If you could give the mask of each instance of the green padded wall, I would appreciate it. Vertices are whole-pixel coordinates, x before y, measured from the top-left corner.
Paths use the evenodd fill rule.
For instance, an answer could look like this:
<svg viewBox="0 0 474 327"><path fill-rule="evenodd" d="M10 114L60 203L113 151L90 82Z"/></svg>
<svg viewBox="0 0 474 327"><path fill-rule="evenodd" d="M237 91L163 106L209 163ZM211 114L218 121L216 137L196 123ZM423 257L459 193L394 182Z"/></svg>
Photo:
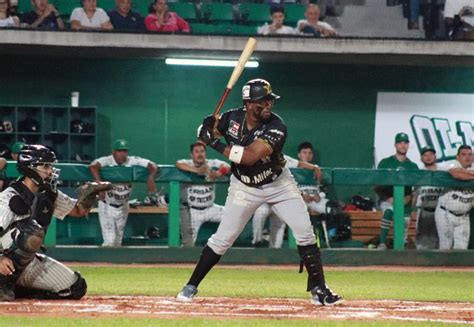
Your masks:
<svg viewBox="0 0 474 327"><path fill-rule="evenodd" d="M212 112L222 93L231 72L231 68L196 68L165 65L163 60L143 59L95 59L21 56L3 57L0 62L0 104L40 104L69 105L71 91L80 91L80 106L92 105L98 107L98 155L105 155L109 153L111 141L118 137L128 139L132 148L131 153L150 158L159 163L173 164L177 159L189 156L189 145L195 138L195 128L204 116ZM295 155L297 144L304 140L312 141L316 148L316 159L324 167L372 167L372 152L376 99L377 91L474 93L474 68L456 68L306 64L284 63L262 63L258 69L246 69L226 103L225 108L237 106L241 103L239 89L244 81L256 77L262 77L271 81L275 92L283 96L274 110L286 120L289 130L286 152L291 155ZM367 188L349 187L342 193L368 192Z"/></svg>

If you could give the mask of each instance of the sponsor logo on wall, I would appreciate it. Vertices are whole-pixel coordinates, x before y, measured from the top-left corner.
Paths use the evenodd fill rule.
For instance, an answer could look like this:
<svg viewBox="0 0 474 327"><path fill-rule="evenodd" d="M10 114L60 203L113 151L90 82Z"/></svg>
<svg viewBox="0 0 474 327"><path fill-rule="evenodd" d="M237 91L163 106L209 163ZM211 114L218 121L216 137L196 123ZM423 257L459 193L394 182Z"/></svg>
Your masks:
<svg viewBox="0 0 474 327"><path fill-rule="evenodd" d="M410 148L408 152L408 157L422 167L420 159L420 149L428 145L436 150L438 162L443 162L455 159L458 147L462 144L474 145L474 94L389 93L379 92L377 96L377 102L374 145L374 165L377 165L380 160L395 153L394 142L395 135L400 132L408 133L410 140Z"/></svg>

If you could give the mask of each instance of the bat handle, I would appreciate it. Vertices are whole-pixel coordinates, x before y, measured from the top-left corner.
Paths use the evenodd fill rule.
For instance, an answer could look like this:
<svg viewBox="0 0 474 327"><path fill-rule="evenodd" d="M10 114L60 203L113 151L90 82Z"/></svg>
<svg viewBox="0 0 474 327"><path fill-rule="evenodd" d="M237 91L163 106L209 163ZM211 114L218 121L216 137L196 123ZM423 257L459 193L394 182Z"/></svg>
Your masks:
<svg viewBox="0 0 474 327"><path fill-rule="evenodd" d="M230 88L226 88L218 104L215 109L214 114L213 112L214 119L215 117L214 128L213 126L214 131L217 130L218 121L219 115L224 103L226 100L231 90Z"/></svg>

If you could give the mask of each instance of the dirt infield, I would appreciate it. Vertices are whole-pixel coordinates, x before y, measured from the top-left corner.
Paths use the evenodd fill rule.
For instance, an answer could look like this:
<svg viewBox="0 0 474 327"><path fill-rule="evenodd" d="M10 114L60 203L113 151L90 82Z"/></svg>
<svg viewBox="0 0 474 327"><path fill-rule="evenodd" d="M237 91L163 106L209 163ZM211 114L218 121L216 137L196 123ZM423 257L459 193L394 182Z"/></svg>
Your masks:
<svg viewBox="0 0 474 327"><path fill-rule="evenodd" d="M21 300L9 303L0 303L0 316L10 315L15 316L29 315L55 317L141 317L176 318L191 317L249 319L255 318L278 319L335 320L387 320L474 324L474 303L465 303L419 302L410 301L376 300L368 301L364 300L348 301L337 307L325 307L312 305L309 300L268 298L264 299L224 298L198 298L192 303L181 303L170 297L128 296L89 296L79 301L53 301Z"/></svg>

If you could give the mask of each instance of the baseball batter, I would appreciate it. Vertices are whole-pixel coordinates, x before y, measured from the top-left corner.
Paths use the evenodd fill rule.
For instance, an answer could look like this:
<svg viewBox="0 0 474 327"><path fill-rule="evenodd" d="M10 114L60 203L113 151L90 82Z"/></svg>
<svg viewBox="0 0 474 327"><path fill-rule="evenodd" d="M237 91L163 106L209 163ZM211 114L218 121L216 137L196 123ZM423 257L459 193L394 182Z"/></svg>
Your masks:
<svg viewBox="0 0 474 327"><path fill-rule="evenodd" d="M53 259L37 252L42 244L48 226L53 215L59 219L63 219L66 215L78 217L83 216L88 212L96 200L98 189L92 190L94 186L90 183L85 189L89 194L77 200L73 199L55 188L59 171L51 166L56 162L56 155L49 149L41 145L25 145L18 155L17 167L22 177L14 182L4 191L0 195L0 249L2 253L0 257L0 301L12 301L16 298L28 297L46 299L79 299L83 297L88 289L85 281L78 272L73 271L64 265Z"/></svg>
<svg viewBox="0 0 474 327"><path fill-rule="evenodd" d="M308 282L307 289L311 294L313 304L334 305L342 302L342 297L332 292L326 285L320 253L304 201L293 177L285 164L282 152L287 135L287 129L281 118L272 112L274 101L280 97L273 93L270 83L262 79L255 79L246 83L242 89L243 107L227 111L218 120L217 131L214 130L215 117L211 116L205 118L199 132L199 139L227 157L232 163L231 167L232 173L229 190L224 209L224 216L215 234L211 236L203 250L200 258L190 279L177 296L177 300L190 302L197 293L197 288L207 274L233 244L257 208L264 203L269 203L277 216L290 226L295 237L301 259L308 272ZM219 135L224 137L227 143L220 142Z"/></svg>
<svg viewBox="0 0 474 327"><path fill-rule="evenodd" d="M396 151L395 155L386 158L381 160L376 168L380 169L411 170L419 170L418 166L407 157L407 153L409 146L409 139L407 134L403 133L398 133L395 138L395 145ZM381 227L380 242L377 248L383 250L387 249L386 243L389 231L392 226L393 220L393 186L378 186L375 189L380 198L379 208L384 213L381 222ZM405 237L407 237L407 233L410 220L411 211L412 191L412 187L408 186L405 189Z"/></svg>
<svg viewBox="0 0 474 327"><path fill-rule="evenodd" d="M98 207L99 215L98 213L103 238L103 242L102 246L107 247L121 246L128 216L129 208L128 202L132 191L132 183L114 183L112 189L105 194L101 195L102 199L99 203ZM89 167L92 175L97 182L101 181L100 171L102 167L111 167L122 166L126 167L139 166L148 168L149 172L147 183L148 192L150 196L158 196L155 182L155 178L158 171L157 165L153 161L136 156L128 156L129 149L128 142L122 139L118 139L113 144L112 151L112 155L101 157L93 161Z"/></svg>
<svg viewBox="0 0 474 327"><path fill-rule="evenodd" d="M287 168L301 168L310 170L314 172L317 184L298 184L298 187L308 208L319 213L325 213L327 200L324 193L320 192L319 182L320 176L320 170L318 166L311 163L314 157L312 144L308 142L303 142L298 147L298 160L284 154ZM253 244L257 244L263 240L263 231L267 217L270 218L270 231L269 248L281 248L282 246L286 224L273 213L270 205L265 203L260 206L256 211L253 217Z"/></svg>
<svg viewBox="0 0 474 327"><path fill-rule="evenodd" d="M208 222L221 222L224 207L214 203L215 199L215 184L208 183L206 184L193 184L183 185L181 197L182 201L181 216L181 232L183 247L194 246L196 241L199 230L203 223ZM177 161L176 167L181 170L206 176L206 180L211 181L222 176L227 175L230 171L230 167L226 162L216 159L206 159L206 147L201 143L195 143L191 145L191 159L182 159Z"/></svg>
<svg viewBox="0 0 474 327"><path fill-rule="evenodd" d="M464 189L446 188L445 193L440 196L435 213L435 218L439 239L439 249L443 250L458 249L467 249L469 244L470 230L469 212L474 206L474 189ZM447 167L448 172L455 178L461 180L474 180L474 169L472 159L472 148L466 144L459 147L455 161Z"/></svg>
<svg viewBox="0 0 474 327"><path fill-rule="evenodd" d="M421 250L426 249L438 249L439 245L439 242L434 215L438 200L443 191L443 187L429 186L425 186L415 189L414 198L418 209L417 218L416 248ZM435 149L429 146L427 146L421 149L421 161L423 162L425 170L438 170L439 168L436 162L436 153Z"/></svg>

